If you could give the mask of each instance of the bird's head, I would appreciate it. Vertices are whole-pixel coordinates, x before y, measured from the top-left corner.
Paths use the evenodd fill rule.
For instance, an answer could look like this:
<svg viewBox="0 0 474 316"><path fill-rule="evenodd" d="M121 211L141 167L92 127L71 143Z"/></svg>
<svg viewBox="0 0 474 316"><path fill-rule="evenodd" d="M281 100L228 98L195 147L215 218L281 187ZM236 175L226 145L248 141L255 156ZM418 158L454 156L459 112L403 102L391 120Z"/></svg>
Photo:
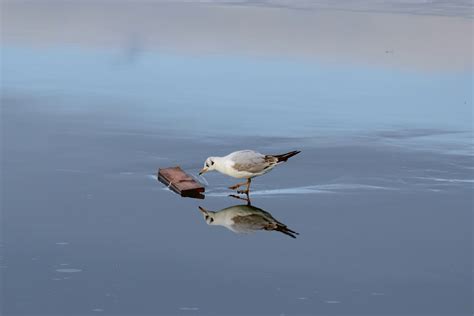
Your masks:
<svg viewBox="0 0 474 316"><path fill-rule="evenodd" d="M203 215L203 216L205 220L208 225L213 225L215 218L214 219L215 212L207 210L200 206L199 205L199 209Z"/></svg>
<svg viewBox="0 0 474 316"><path fill-rule="evenodd" d="M209 171L215 170L215 165L216 161L215 157L211 157L207 158L204 164L204 167L200 170L199 175L201 175Z"/></svg>

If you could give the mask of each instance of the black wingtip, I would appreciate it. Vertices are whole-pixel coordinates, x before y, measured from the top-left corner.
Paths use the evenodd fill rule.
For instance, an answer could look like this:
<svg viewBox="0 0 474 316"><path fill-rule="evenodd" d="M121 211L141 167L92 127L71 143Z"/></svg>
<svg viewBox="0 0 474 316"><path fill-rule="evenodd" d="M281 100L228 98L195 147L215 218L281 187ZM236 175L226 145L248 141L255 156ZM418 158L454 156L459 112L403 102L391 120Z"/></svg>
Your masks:
<svg viewBox="0 0 474 316"><path fill-rule="evenodd" d="M296 236L300 234L292 230L285 226L278 226L275 230L280 232L295 239L296 239Z"/></svg>
<svg viewBox="0 0 474 316"><path fill-rule="evenodd" d="M284 162L286 161L290 158L302 152L298 150L296 150L284 154L278 155L273 156L276 157L278 160L278 162Z"/></svg>

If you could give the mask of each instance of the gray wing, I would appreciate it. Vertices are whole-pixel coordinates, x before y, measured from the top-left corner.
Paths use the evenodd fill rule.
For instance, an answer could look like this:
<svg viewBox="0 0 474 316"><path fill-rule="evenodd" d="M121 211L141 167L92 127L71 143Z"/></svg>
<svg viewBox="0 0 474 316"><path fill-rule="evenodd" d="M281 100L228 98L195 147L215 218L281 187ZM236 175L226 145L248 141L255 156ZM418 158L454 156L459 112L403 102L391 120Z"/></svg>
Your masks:
<svg viewBox="0 0 474 316"><path fill-rule="evenodd" d="M271 156L267 156L254 151L249 150L246 150L233 153L230 158L234 163L233 168L238 171L254 173L258 173L261 172L277 163L277 158Z"/></svg>
<svg viewBox="0 0 474 316"><path fill-rule="evenodd" d="M269 225L270 223L266 218L258 214L252 214L248 215L236 216L232 219L234 223L232 226L232 229L238 232L250 232L263 229Z"/></svg>
<svg viewBox="0 0 474 316"><path fill-rule="evenodd" d="M248 233L253 232L257 230L276 231L280 232L293 238L295 238L298 233L290 229L284 224L278 221L269 213L261 209L251 206L242 205L238 206L234 206L230 208L227 208L227 210L234 210L240 214L235 216L232 219L233 224L227 227L235 232L242 233Z"/></svg>

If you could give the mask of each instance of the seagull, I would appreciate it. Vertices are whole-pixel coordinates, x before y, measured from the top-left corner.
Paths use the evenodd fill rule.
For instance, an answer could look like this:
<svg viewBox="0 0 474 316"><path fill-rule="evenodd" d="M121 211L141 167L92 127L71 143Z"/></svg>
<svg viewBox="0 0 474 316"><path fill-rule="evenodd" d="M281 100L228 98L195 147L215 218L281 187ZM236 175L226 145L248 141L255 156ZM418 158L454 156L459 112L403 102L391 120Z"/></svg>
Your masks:
<svg viewBox="0 0 474 316"><path fill-rule="evenodd" d="M287 235L295 239L298 233L290 229L284 224L278 221L269 213L259 208L249 205L235 205L216 212L207 210L200 206L199 209L202 213L208 225L216 225L223 226L236 233L250 233L258 230L277 231Z"/></svg>
<svg viewBox="0 0 474 316"><path fill-rule="evenodd" d="M301 152L299 151L292 151L284 154L276 155L265 155L252 150L242 150L233 152L223 157L211 157L207 158L202 169L199 173L199 176L209 171L215 170L223 174L236 178L246 178L247 182L238 183L228 188L234 190L246 185L246 190L236 192L240 193L249 194L251 181L252 178L265 174L282 162L286 162L289 158Z"/></svg>

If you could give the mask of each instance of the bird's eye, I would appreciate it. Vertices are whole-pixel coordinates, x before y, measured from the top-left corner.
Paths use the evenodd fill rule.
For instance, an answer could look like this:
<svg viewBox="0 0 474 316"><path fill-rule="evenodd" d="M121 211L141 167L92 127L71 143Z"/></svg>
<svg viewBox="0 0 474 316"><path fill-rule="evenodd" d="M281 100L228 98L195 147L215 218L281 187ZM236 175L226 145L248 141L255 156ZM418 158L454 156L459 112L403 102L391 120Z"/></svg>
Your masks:
<svg viewBox="0 0 474 316"><path fill-rule="evenodd" d="M211 165L215 164L214 163L214 161L211 161Z"/></svg>
<svg viewBox="0 0 474 316"><path fill-rule="evenodd" d="M214 220L212 217L210 220L210 222L211 224Z"/></svg>
<svg viewBox="0 0 474 316"><path fill-rule="evenodd" d="M205 167L209 167L208 163L204 164L207 166Z"/></svg>
<svg viewBox="0 0 474 316"><path fill-rule="evenodd" d="M209 217L207 214L205 217L206 221Z"/></svg>

